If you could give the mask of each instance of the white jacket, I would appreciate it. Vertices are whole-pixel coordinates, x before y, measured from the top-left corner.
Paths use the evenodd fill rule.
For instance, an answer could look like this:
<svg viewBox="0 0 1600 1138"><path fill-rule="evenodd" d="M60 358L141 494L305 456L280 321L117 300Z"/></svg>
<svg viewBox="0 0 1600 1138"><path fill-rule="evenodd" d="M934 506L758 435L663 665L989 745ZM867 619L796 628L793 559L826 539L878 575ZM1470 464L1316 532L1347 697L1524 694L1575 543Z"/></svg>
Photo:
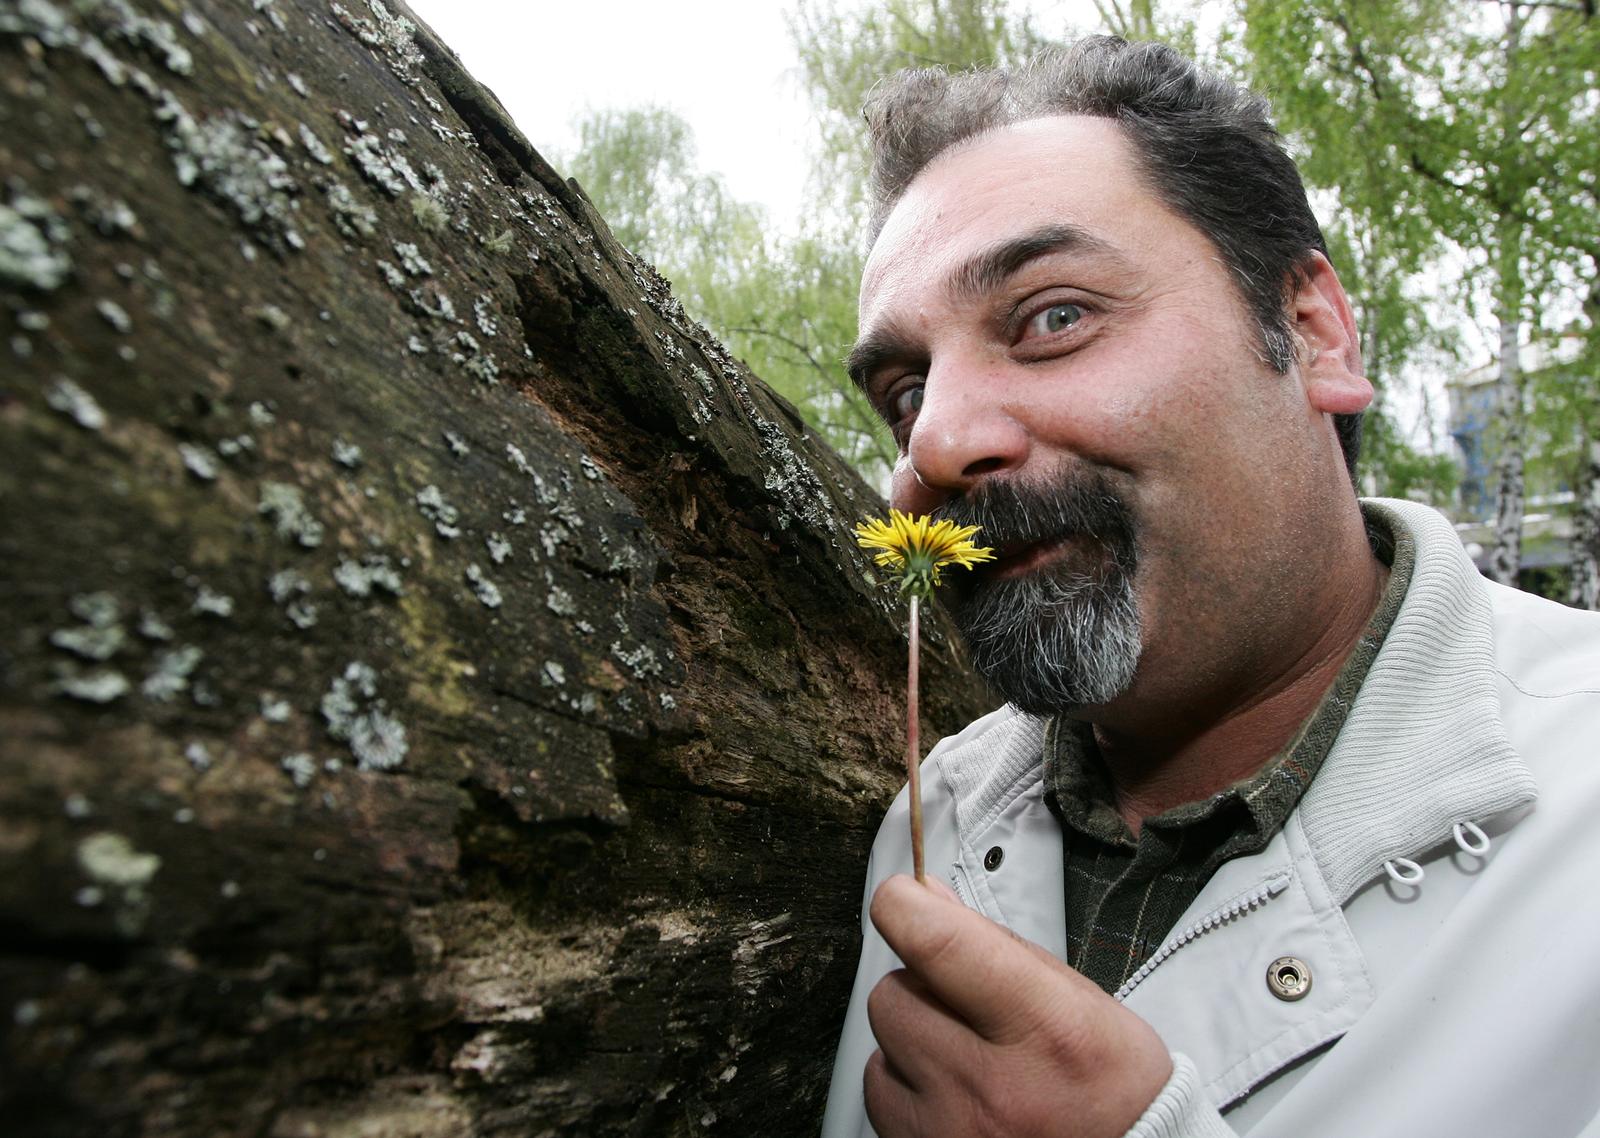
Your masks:
<svg viewBox="0 0 1600 1138"><path fill-rule="evenodd" d="M1425 506L1384 500L1365 503L1416 540L1416 568L1403 606L1325 763L1283 829L1263 851L1222 865L1152 959L1118 996L1156 1028L1175 1056L1175 1074L1129 1135L1139 1138L1249 1134L1254 1138L1573 1138L1600 1138L1600 618L1493 584L1478 576L1449 523ZM1042 800L1041 721L1003 708L939 744L923 764L927 865L943 873L968 905L1065 958L1061 832ZM898 961L865 918L862 957L839 1048L823 1138L870 1136L860 1090L864 1063L876 1047L864 1011L867 993ZM887 876L910 867L906 795L902 792L883 822L868 868L866 899ZM1296 957L1311 970L1311 990L1295 1003L1274 996L1265 979L1271 962ZM1389 873L1411 874L1406 858L1426 875L1415 885L1397 884ZM1004 854L996 871L984 869L985 853L998 845ZM1480 856L1478 834L1464 823L1480 826L1492 847Z"/></svg>

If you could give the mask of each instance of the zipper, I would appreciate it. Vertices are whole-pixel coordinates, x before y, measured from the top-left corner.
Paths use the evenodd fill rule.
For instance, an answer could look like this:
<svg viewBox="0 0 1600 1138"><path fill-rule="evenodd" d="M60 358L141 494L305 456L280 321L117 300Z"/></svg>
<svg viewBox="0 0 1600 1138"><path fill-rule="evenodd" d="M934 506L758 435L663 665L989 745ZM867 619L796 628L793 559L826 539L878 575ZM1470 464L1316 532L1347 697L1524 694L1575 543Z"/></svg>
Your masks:
<svg viewBox="0 0 1600 1138"><path fill-rule="evenodd" d="M1284 873L1269 880L1254 890L1220 907L1167 939L1157 951L1134 972L1114 994L1115 999L1123 1001L1162 963L1179 949L1208 932L1230 922L1263 905L1271 898L1283 892L1289 885L1289 874Z"/></svg>

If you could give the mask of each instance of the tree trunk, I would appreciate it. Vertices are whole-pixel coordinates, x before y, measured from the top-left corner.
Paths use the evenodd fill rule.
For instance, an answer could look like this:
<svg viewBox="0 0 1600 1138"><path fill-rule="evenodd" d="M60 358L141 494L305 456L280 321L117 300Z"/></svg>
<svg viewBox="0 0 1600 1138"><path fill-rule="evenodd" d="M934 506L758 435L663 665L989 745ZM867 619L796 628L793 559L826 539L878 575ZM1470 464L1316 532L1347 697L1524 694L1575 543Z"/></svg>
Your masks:
<svg viewBox="0 0 1600 1138"><path fill-rule="evenodd" d="M1496 317L1499 328L1499 371L1494 437L1498 449L1495 533L1488 574L1494 581L1516 587L1520 571L1522 530L1525 510L1524 451L1525 423L1524 390L1520 353L1523 303L1521 200L1513 200L1509 185L1503 188L1496 234ZM1507 5L1504 53L1507 91L1513 89L1520 44L1521 13L1517 3ZM1506 127L1501 149L1509 157L1520 146L1516 124L1521 114L1519 106L1509 94L1499 112ZM1508 157L1501 175L1513 186L1516 180L1505 173L1513 161Z"/></svg>
<svg viewBox="0 0 1600 1138"><path fill-rule="evenodd" d="M1495 538L1490 560L1490 578L1515 588L1520 570L1521 540L1525 507L1524 406L1522 372L1519 355L1520 320L1502 304L1500 314L1499 374L1493 437L1498 447Z"/></svg>
<svg viewBox="0 0 1600 1138"><path fill-rule="evenodd" d="M0 1114L10 1135L814 1134L855 958L863 861L880 812L902 779L905 619L849 532L878 500L781 402L727 356L526 143L497 103L406 10L370 0L147 4L0 0L0 292L11 359L0 409L0 588L0 1006L5 1019ZM982 708L941 618L930 612L924 661L927 729L949 732Z"/></svg>
<svg viewBox="0 0 1600 1138"><path fill-rule="evenodd" d="M1575 493L1570 570L1571 577L1569 601L1573 606L1589 610L1600 609L1600 439L1587 438L1582 441L1581 462Z"/></svg>

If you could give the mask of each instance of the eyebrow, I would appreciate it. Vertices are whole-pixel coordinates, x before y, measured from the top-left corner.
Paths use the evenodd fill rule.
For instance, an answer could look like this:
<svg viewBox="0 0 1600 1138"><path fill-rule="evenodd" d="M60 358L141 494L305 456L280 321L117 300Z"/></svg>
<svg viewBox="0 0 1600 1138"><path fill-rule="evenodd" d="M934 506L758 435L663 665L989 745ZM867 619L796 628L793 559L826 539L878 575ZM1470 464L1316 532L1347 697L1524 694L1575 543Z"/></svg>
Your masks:
<svg viewBox="0 0 1600 1138"><path fill-rule="evenodd" d="M950 296L959 301L972 302L1003 286L1008 279L1033 260L1050 255L1065 253L1113 254L1112 247L1104 240L1081 227L1066 223L1058 223L998 243L979 253L957 268L950 276L946 288Z"/></svg>
<svg viewBox="0 0 1600 1138"><path fill-rule="evenodd" d="M958 302L972 303L997 290L1026 265L1041 257L1064 253L1087 253L1116 257L1116 252L1109 243L1079 226L1060 222L1000 242L978 253L953 271L945 283L946 292ZM852 380L863 389L872 373L886 363L914 354L914 347L892 327L872 330L859 339L845 358L844 364Z"/></svg>

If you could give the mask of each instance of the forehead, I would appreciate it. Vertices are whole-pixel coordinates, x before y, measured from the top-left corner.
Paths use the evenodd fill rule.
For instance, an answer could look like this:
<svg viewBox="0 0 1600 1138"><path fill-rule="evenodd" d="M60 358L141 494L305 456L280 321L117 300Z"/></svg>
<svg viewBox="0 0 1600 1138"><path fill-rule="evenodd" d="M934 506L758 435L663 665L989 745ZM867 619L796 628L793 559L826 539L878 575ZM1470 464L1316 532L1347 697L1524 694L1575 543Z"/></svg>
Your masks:
<svg viewBox="0 0 1600 1138"><path fill-rule="evenodd" d="M882 291L898 292L916 279L925 282L998 240L1054 224L1071 224L1132 258L1171 252L1173 241L1183 244L1201 235L1162 203L1147 186L1132 146L1112 119L1066 114L1014 124L962 144L943 153L918 174L892 210L870 254L862 279L862 316Z"/></svg>

